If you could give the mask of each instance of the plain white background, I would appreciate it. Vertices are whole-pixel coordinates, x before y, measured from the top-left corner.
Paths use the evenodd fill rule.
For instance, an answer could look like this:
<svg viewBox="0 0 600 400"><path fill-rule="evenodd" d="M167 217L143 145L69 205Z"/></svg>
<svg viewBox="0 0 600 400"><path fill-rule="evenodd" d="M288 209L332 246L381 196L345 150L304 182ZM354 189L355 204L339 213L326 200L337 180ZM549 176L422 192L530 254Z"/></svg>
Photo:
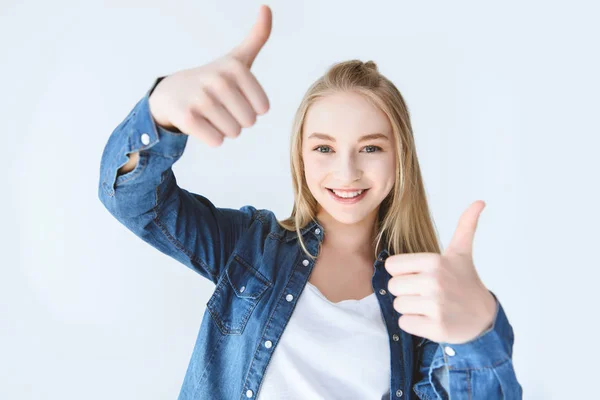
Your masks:
<svg viewBox="0 0 600 400"><path fill-rule="evenodd" d="M475 240L475 262L482 280L500 298L516 334L513 361L526 399L596 398L599 326L597 322L599 193L598 128L600 78L598 7L594 2L507 1L491 5L479 1L310 1L269 1L274 17L271 37L252 68L270 98L271 110L238 138L214 149L191 137L184 155L173 168L181 186L209 197L217 206L238 208L247 204L272 209L280 219L290 215L293 199L289 166L289 141L292 118L304 92L332 63L348 59L374 60L382 72L396 84L408 103L430 206L444 247L448 244L461 213L477 198L486 201ZM239 44L256 20L259 1L2 1L0 22L3 156L0 304L0 399L174 399L178 395L205 307L215 285L146 244L113 219L97 198L100 158L107 138L158 76L209 62Z"/></svg>

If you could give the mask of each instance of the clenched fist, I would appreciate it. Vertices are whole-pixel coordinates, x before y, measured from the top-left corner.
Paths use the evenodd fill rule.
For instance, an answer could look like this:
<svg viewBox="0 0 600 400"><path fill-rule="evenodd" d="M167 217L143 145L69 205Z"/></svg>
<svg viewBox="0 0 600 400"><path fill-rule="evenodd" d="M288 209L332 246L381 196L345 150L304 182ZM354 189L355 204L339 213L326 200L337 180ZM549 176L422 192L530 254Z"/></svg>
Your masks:
<svg viewBox="0 0 600 400"><path fill-rule="evenodd" d="M253 62L270 35L272 23L271 9L267 6L262 4L256 23L242 43L225 55L206 65L180 71L166 77L156 86L149 99L149 109L156 123L166 129L173 130L177 128L183 133L197 137L211 147L220 146L225 137L235 138L239 136L242 127L251 127L256 121L257 115L266 113L269 108L269 101L262 87L250 70Z"/></svg>
<svg viewBox="0 0 600 400"><path fill-rule="evenodd" d="M393 306L401 315L398 322L400 328L407 332L439 343L462 344L474 339L493 325L496 309L496 298L484 285L477 274L472 257L472 246L479 216L486 204L482 201L476 201L462 214L451 242L443 254L431 253L417 253L393 255L386 259L385 266L391 277L388 283L389 292L396 296Z"/></svg>

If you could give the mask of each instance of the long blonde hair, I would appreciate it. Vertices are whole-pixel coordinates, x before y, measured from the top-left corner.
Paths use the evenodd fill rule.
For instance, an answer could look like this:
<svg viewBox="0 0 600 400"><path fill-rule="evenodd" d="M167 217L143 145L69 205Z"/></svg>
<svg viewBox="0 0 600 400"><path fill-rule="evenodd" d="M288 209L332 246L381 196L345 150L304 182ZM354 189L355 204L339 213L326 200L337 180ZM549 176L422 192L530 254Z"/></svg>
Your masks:
<svg viewBox="0 0 600 400"><path fill-rule="evenodd" d="M302 248L309 258L317 258L306 249L300 230L312 221L316 221L318 203L310 191L305 179L302 155L302 130L308 108L318 99L331 94L351 91L362 95L372 104L383 111L390 120L396 145L396 171L394 187L381 203L372 240L375 251L375 259L381 250L381 242L385 243L390 254L425 252L441 253L436 231L430 214L416 152L409 111L401 94L394 84L379 72L376 64L372 61L350 60L334 64L326 73L310 86L303 98L294 118L291 138L290 161L294 194L294 203L291 216L284 220L277 222L285 229L296 232Z"/></svg>

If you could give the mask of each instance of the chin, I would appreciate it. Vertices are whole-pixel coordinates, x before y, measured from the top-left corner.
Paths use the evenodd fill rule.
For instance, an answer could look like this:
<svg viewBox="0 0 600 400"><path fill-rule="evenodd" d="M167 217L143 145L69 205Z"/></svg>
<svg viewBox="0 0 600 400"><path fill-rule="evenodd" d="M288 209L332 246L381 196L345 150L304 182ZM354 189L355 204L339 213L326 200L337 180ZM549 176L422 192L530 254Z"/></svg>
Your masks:
<svg viewBox="0 0 600 400"><path fill-rule="evenodd" d="M374 211L370 208L368 208L364 205L356 209L349 208L345 210L341 209L338 205L334 204L332 205L328 203L320 202L321 208L321 212L326 214L336 221L343 224L350 225L356 224L362 221L370 215ZM325 206L322 204L326 204Z"/></svg>
<svg viewBox="0 0 600 400"><path fill-rule="evenodd" d="M354 214L350 215L345 213L330 213L328 212L334 220L335 220L340 223L347 225L352 225L360 223L367 216L365 215L359 214L361 215Z"/></svg>

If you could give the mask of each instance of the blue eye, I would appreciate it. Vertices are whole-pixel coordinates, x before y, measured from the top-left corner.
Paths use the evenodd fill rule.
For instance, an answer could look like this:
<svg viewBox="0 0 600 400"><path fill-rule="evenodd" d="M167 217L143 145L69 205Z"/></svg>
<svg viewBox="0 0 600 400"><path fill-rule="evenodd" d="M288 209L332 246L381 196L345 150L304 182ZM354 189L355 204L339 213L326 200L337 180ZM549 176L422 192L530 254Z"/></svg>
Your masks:
<svg viewBox="0 0 600 400"><path fill-rule="evenodd" d="M319 151L319 149L324 148L330 149L330 147L325 145L320 145L313 150L323 154L331 153L329 151L325 152L321 151ZM378 146L370 145L364 147L367 148L372 148L377 150L371 151L367 151L367 153L373 153L377 151L382 151L382 148Z"/></svg>
<svg viewBox="0 0 600 400"><path fill-rule="evenodd" d="M368 147L372 148L377 149L377 151L382 151L382 148L378 146L370 145L368 146L366 146L366 148ZM366 152L368 153L372 153L376 151L370 151L371 152Z"/></svg>
<svg viewBox="0 0 600 400"><path fill-rule="evenodd" d="M329 148L329 146L318 146L313 150L315 150L320 153L325 153L323 152L318 150L318 149L323 148Z"/></svg>

